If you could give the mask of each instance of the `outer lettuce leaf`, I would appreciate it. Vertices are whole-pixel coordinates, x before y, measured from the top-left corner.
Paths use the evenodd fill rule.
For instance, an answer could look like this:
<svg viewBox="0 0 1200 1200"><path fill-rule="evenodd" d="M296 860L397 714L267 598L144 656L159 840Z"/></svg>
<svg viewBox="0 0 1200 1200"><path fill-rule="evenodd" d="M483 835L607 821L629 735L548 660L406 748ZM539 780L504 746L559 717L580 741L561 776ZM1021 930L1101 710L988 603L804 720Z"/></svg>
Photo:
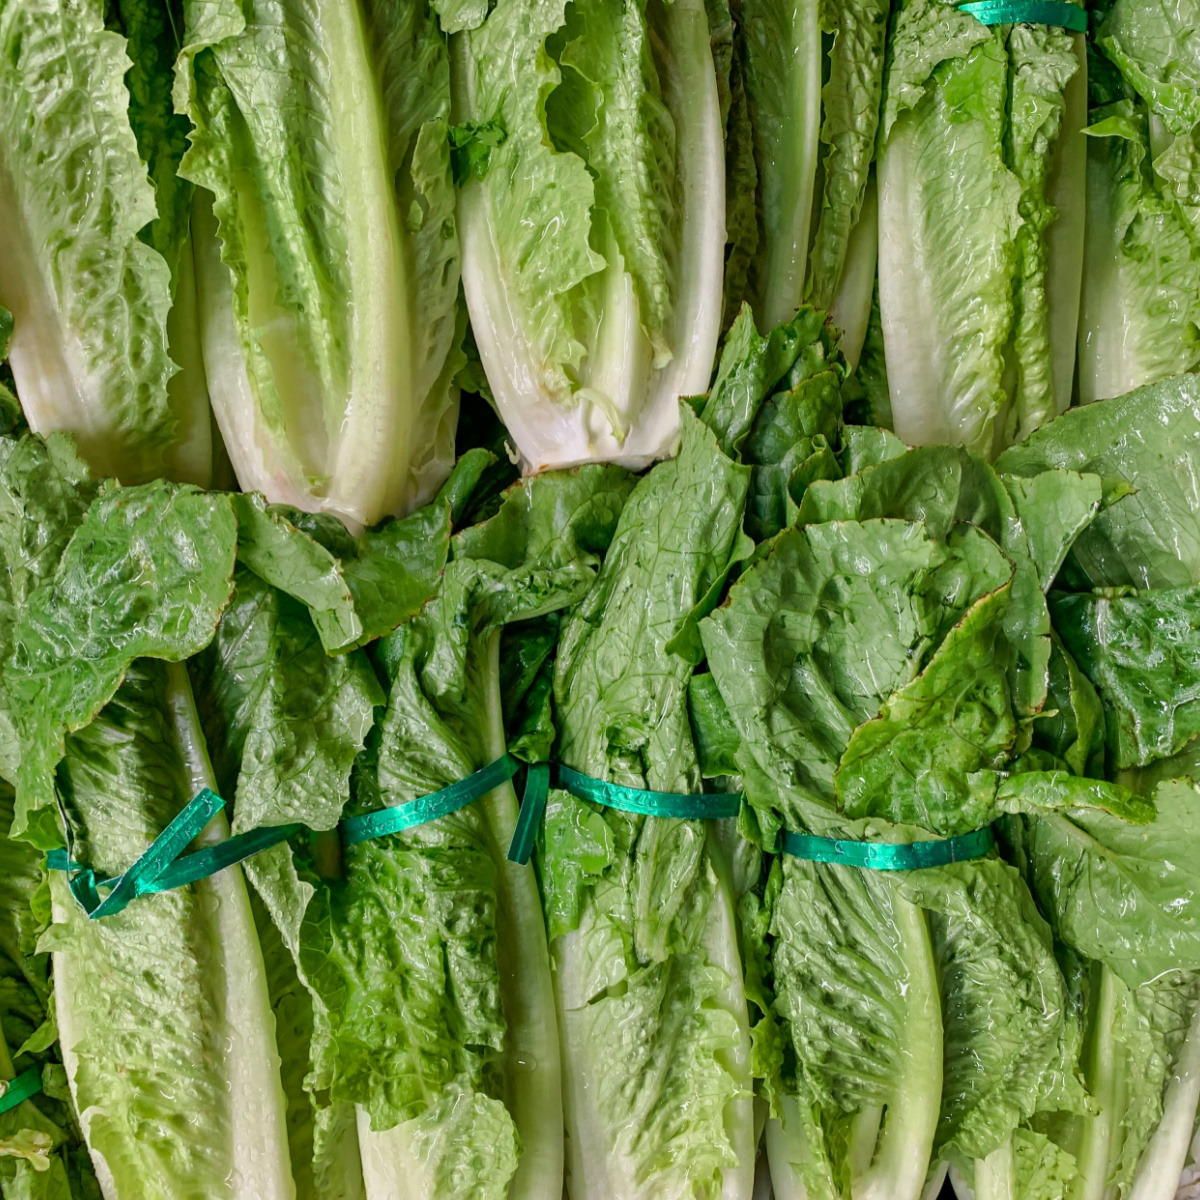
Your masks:
<svg viewBox="0 0 1200 1200"><path fill-rule="evenodd" d="M909 443L955 442L988 456L996 439L996 420L1009 399L1003 385L1003 353L1012 328L1015 257L1021 186L1003 162L1008 61L1001 30L992 31L935 0L904 4L895 22L879 164L880 224L879 271L881 304L894 428Z"/></svg>
<svg viewBox="0 0 1200 1200"><path fill-rule="evenodd" d="M1187 35L1200 14L1193 0L1165 10L1143 0L1116 0L1108 8L1097 40L1105 53L1120 70L1125 79L1164 122L1172 134L1183 136L1191 134L1200 119L1200 54Z"/></svg>
<svg viewBox="0 0 1200 1200"><path fill-rule="evenodd" d="M1193 3L1162 11L1138 0L1118 0L1106 8L1097 41L1118 72L1097 70L1092 133L1110 135L1107 147L1097 146L1102 167L1097 187L1091 189L1097 211L1088 220L1096 226L1097 291L1107 289L1109 304L1101 291L1097 329L1088 331L1088 349L1101 361L1101 384L1116 386L1103 370L1116 368L1121 392L1178 372L1195 370L1200 356L1200 279L1196 270L1200 236L1200 140L1195 129L1200 118L1200 71L1196 54L1183 31L1193 26L1197 16ZM1113 352L1112 319L1125 320L1119 356ZM1117 265L1115 280L1103 272L1105 250ZM1111 390L1091 389L1095 395L1113 394ZM1081 366L1089 363L1081 344Z"/></svg>
<svg viewBox="0 0 1200 1200"><path fill-rule="evenodd" d="M1051 614L1067 648L1099 693L1107 713L1111 765L1121 770L1176 755L1200 730L1200 663L1197 659L1197 587L1112 596L1062 593L1051 598Z"/></svg>
<svg viewBox="0 0 1200 1200"><path fill-rule="evenodd" d="M68 542L95 495L95 486L65 435L53 434L45 441L28 433L16 439L0 439L0 556L4 564L0 576L0 661L11 653L13 627L33 592L51 577ZM0 774L15 786L20 760L20 747L5 674L0 671Z"/></svg>
<svg viewBox="0 0 1200 1200"><path fill-rule="evenodd" d="M448 55L433 16L423 5L402 0L340 1L314 9L299 0L227 0L217 5L189 2L174 102L195 124L181 173L212 195L194 211L204 355L220 424L242 485L303 509L332 512L364 525L429 499L450 469L457 409L458 247L446 120L449 112Z"/></svg>
<svg viewBox="0 0 1200 1200"><path fill-rule="evenodd" d="M1151 824L1131 824L1102 810L1067 809L1062 812L1015 819L1005 824L1006 836L1058 938L1083 955L1097 959L1133 987L1176 969L1195 969L1200 963L1200 925L1189 907L1197 886L1196 813L1200 799L1188 779L1161 782L1153 791L1157 815ZM1146 780L1140 784L1148 793L1154 785Z"/></svg>
<svg viewBox="0 0 1200 1200"><path fill-rule="evenodd" d="M1105 713L1096 690L1055 636L1048 669L1047 708L1034 724L1033 747L1051 754L1077 776L1100 778L1104 775Z"/></svg>
<svg viewBox="0 0 1200 1200"><path fill-rule="evenodd" d="M742 55L735 42L729 61L728 84L728 109L725 122L726 226L725 301L722 329L731 326L750 291L749 278L758 244L759 234L757 215L757 168L754 155L754 133L750 113ZM718 69L718 84L723 82L722 57L714 47L714 62ZM722 94L722 112L727 108Z"/></svg>
<svg viewBox="0 0 1200 1200"><path fill-rule="evenodd" d="M797 1103L785 1105L781 1136L769 1146L773 1173L791 1171L812 1196L825 1200L863 1188L891 1196L918 1196L925 1178L942 1094L942 1033L937 971L925 913L902 897L897 876L785 858L782 885L772 918L775 1011L786 1020L787 1036L797 1060Z"/></svg>
<svg viewBox="0 0 1200 1200"><path fill-rule="evenodd" d="M1200 367L1200 141L1191 130L1179 133L1168 150L1159 151L1154 131L1160 128L1159 119L1122 88L1113 92L1093 86L1088 158L1087 238L1079 351L1079 395L1083 403L1115 396ZM1121 3L1113 10L1116 20L1118 10L1136 10L1137 5Z"/></svg>
<svg viewBox="0 0 1200 1200"><path fill-rule="evenodd" d="M540 861L563 1037L570 1185L576 1200L604 1197L684 1197L697 1194L749 1195L753 1177L753 1123L750 1107L749 1039L729 865L720 846L701 822L646 817L586 804L563 792L552 792ZM720 452L714 436L684 407L681 453L644 476L633 491L595 586L564 625L554 677L560 761L595 778L675 793L700 792L701 776L687 709L691 661L670 651L695 608L720 588L741 543L740 526L750 473Z"/></svg>
<svg viewBox="0 0 1200 1200"><path fill-rule="evenodd" d="M96 498L64 549L56 570L28 599L13 632L14 651L6 670L6 684L21 746L14 836L25 836L41 847L58 844L57 818L54 813L54 771L64 752L64 735L85 728L115 693L131 662L145 655L179 662L207 645L230 596L237 527L229 497L160 482L131 488L109 487Z"/></svg>
<svg viewBox="0 0 1200 1200"><path fill-rule="evenodd" d="M676 144L674 119L659 94L658 70L652 52L650 23L638 4L609 4L601 0L575 0L565 12L564 24L554 37L563 81L547 104L547 123L560 149L570 149L587 163L594 180L594 214L607 226L633 283L640 325L650 345L655 366L663 366L672 354L669 337L672 308L670 265L677 256L678 214L675 201Z"/></svg>
<svg viewBox="0 0 1200 1200"><path fill-rule="evenodd" d="M721 103L707 12L702 0L671 4L502 0L456 46L456 101L468 121L498 121L507 136L492 152L485 177L467 183L459 199L464 241L464 285L476 342L501 414L529 470L605 459L638 468L672 451L678 436L677 399L702 392L708 384L721 318L725 207Z"/></svg>
<svg viewBox="0 0 1200 1200"><path fill-rule="evenodd" d="M898 521L834 522L787 530L733 587L729 602L701 623L701 631L713 673L743 742L737 756L744 773L755 769L778 781L764 798L749 792L769 845L781 818L803 827L813 819L813 806L845 807L851 816L890 816L949 834L987 821L997 782L988 772L1001 765L1016 742L1017 727L1007 683L1007 655L994 656L1011 584L1011 564L981 533L938 543L919 525ZM973 691L988 702L957 704L952 698ZM908 778L921 778L921 788L902 787ZM926 811L918 813L910 806L920 799Z"/></svg>
<svg viewBox="0 0 1200 1200"><path fill-rule="evenodd" d="M233 824L236 831L299 822L318 830L335 827L349 798L350 770L374 722L375 710L386 698L364 652L328 657L303 606L239 566L232 599L211 642L190 664L195 692L222 795L235 799Z"/></svg>
<svg viewBox="0 0 1200 1200"><path fill-rule="evenodd" d="M823 182L820 217L811 251L806 297L818 308L829 309L837 299L851 252L851 240L861 217L875 225L875 212L863 209L868 190L869 169L875 154L883 87L885 41L891 7L890 0L841 0L821 7L822 32L834 35L829 54L829 74L822 90L823 115L820 138L827 151L822 162ZM866 293L872 290L873 270L867 272ZM866 235L873 243L877 235L872 228ZM858 298L870 305L870 294Z"/></svg>
<svg viewBox="0 0 1200 1200"><path fill-rule="evenodd" d="M1054 956L1051 934L1017 871L1000 861L991 860L912 873L903 884L906 897L930 911L931 931L941 979L945 1036L942 1104L935 1149L940 1156L964 1170L1009 1142L1018 1128L1038 1111L1083 1111L1087 1099L1074 1073L1076 1047L1069 1019L1066 986Z"/></svg>
<svg viewBox="0 0 1200 1200"><path fill-rule="evenodd" d="M1016 236L1016 288L1011 353L1018 374L1001 435L1005 444L1021 439L1069 406L1074 372L1074 349L1083 257L1082 248L1068 249L1069 263L1056 262L1063 242L1053 240L1059 215L1054 200L1069 206L1064 216L1069 234L1080 242L1084 235L1077 213L1084 201L1084 164L1079 126L1084 115L1070 103L1081 90L1077 77L1083 69L1076 53L1075 35L1057 27L1014 25L1008 39L1012 94L1009 104L1008 156L1011 168L1021 185L1020 224ZM1062 197L1053 196L1056 171L1067 176ZM1066 310L1066 322L1055 324L1054 304ZM1077 152L1065 163L1064 153Z"/></svg>
<svg viewBox="0 0 1200 1200"><path fill-rule="evenodd" d="M1200 1057L1200 1022L1197 1005L1197 978L1194 972L1172 972L1154 982L1131 989L1111 972L1096 965L1092 972L1088 1036L1083 1060L1085 1080L1095 1100L1097 1116L1082 1121L1066 1140L1078 1166L1081 1188L1091 1191L1112 1189L1122 1195L1174 1195L1194 1127Z"/></svg>
<svg viewBox="0 0 1200 1200"><path fill-rule="evenodd" d="M1011 599L1004 620L1006 638L1018 649L1010 671L1010 684L1019 715L1025 721L1044 707L1050 624L1043 592L1076 537L1092 521L1102 497L1100 479L1062 471L1052 479L1042 480L1036 489L1004 481L971 453L951 447L920 448L906 453L892 445L883 450L883 462L864 461L843 481L812 486L802 502L798 520L893 517L925 522L935 536L944 537L959 522L979 526L997 542L1015 566ZM861 462L866 448L847 437L847 450ZM1041 514L1048 508L1057 515L1046 521Z"/></svg>
<svg viewBox="0 0 1200 1200"><path fill-rule="evenodd" d="M0 840L0 1020L3 1035L0 1057L6 1079L33 1067L41 1067L43 1091L0 1117L0 1191L36 1200L99 1200L100 1190L84 1144L62 1066L53 1011L48 956L36 953L36 941L47 900L45 872L40 854L30 846L5 837ZM12 797L0 794L0 822L7 825L12 817Z"/></svg>
<svg viewBox="0 0 1200 1200"><path fill-rule="evenodd" d="M315 1028L313 1000L299 977L291 953L254 889L249 894L262 950L281 1062L281 1077L287 1108L287 1133L297 1200L366 1200L354 1110L348 1103L329 1103L305 1088Z"/></svg>
<svg viewBox="0 0 1200 1200"><path fill-rule="evenodd" d="M412 616L433 596L449 551L452 505L439 500L400 520L389 522L354 539L336 518L266 503L261 494L237 495L233 500L238 514L239 561L268 583L306 604L327 653L338 653L381 637Z"/></svg>
<svg viewBox="0 0 1200 1200"><path fill-rule="evenodd" d="M1076 541L1066 565L1070 586L1078 588L1134 586L1140 588L1178 588L1200 581L1200 506L1196 499L1197 439L1200 434L1200 379L1183 375L1100 404L1073 409L996 460L1000 471L1028 478L1054 467L1089 473L1132 487L1133 493L1104 509Z"/></svg>

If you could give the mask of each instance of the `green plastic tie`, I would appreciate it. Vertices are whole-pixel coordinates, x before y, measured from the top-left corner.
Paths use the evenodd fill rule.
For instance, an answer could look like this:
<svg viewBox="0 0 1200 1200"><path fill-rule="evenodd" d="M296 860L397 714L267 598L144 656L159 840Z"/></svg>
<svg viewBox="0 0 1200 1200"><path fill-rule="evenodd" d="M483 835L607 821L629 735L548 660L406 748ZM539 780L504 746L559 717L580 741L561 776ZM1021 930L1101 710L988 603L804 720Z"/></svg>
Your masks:
<svg viewBox="0 0 1200 1200"><path fill-rule="evenodd" d="M1087 31L1087 11L1078 5L1059 0L974 0L957 6L961 10L969 13L986 25L1021 23L1062 27L1070 31L1082 33Z"/></svg>
<svg viewBox="0 0 1200 1200"><path fill-rule="evenodd" d="M557 785L579 798L612 808L649 816L697 820L732 818L738 815L741 802L741 793L679 794L640 789L593 778L560 764L556 767Z"/></svg>
<svg viewBox="0 0 1200 1200"><path fill-rule="evenodd" d="M42 1091L42 1077L40 1067L31 1067L13 1079L4 1083L4 1090L0 1095L0 1114L7 1112L21 1103Z"/></svg>
<svg viewBox="0 0 1200 1200"><path fill-rule="evenodd" d="M513 777L522 764L507 753L480 770L452 785L398 806L386 808L343 820L340 826L343 845L351 845L431 822L460 810Z"/></svg>
<svg viewBox="0 0 1200 1200"><path fill-rule="evenodd" d="M178 859L166 866L162 872L144 891L156 893L175 889L200 881L285 841L296 834L307 831L307 827L302 824L290 824L281 826L266 826L247 831Z"/></svg>
<svg viewBox="0 0 1200 1200"><path fill-rule="evenodd" d="M176 889L205 879L308 830L304 824L258 827L181 857L184 849L224 805L222 798L205 788L187 805L129 870L114 879L97 881L93 870L73 861L69 850L52 850L47 857L47 867L69 873L72 893L91 920L113 915L139 896ZM521 764L507 753L465 779L439 791L398 806L346 819L339 826L343 844L355 844L436 820L461 809L513 777ZM545 805L544 789L540 807L526 819L530 849ZM110 893L101 900L101 889ZM518 834L523 828L519 817Z"/></svg>
<svg viewBox="0 0 1200 1200"><path fill-rule="evenodd" d="M784 852L799 859L877 870L909 870L935 867L979 858L987 854L995 844L992 828L988 826L956 837L899 844L824 838L784 830L780 844Z"/></svg>
<svg viewBox="0 0 1200 1200"><path fill-rule="evenodd" d="M550 768L548 763L537 763L528 768L524 791L516 824L507 856L508 861L521 865L529 862L539 826L543 818L549 790Z"/></svg>
<svg viewBox="0 0 1200 1200"><path fill-rule="evenodd" d="M65 851L52 851L47 860L49 868L64 870L70 874L69 884L73 895L90 919L96 920L121 912L134 898L162 889L155 886L157 881L224 805L224 800L206 787L200 791L155 839L131 867L118 877L98 882L93 871L74 862ZM107 897L101 899L99 893L101 888L110 889Z"/></svg>

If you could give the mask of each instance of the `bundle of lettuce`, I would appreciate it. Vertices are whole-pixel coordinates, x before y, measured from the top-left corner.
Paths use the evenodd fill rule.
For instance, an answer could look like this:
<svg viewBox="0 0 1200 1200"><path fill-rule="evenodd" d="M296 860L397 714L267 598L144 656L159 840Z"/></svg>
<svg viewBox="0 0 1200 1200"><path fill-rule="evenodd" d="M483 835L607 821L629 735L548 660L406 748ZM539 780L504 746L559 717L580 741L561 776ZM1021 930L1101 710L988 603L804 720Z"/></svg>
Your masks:
<svg viewBox="0 0 1200 1200"><path fill-rule="evenodd" d="M961 836L998 821L1001 854L914 871L865 870L783 851L740 902L748 994L756 1007L754 1064L774 1116L765 1138L777 1197L915 1197L937 1189L948 1165L961 1196L1016 1199L1173 1196L1190 1150L1200 1092L1195 896L1200 808L1188 754L1194 562L1199 385L1190 375L1064 416L990 465L952 446L910 450L882 431L844 426L837 460L844 477L808 482L790 526L763 546L699 630L710 672L693 677L693 711L710 729L700 740L723 748L716 769L743 777L747 836L776 849L781 831L886 843Z"/></svg>
<svg viewBox="0 0 1200 1200"><path fill-rule="evenodd" d="M53 923L38 947L53 951L57 1026L83 1131L105 1196L540 1196L561 1197L562 1147L558 1051L544 927L532 870L506 862L517 802L506 782L460 813L405 833L345 847L328 831L346 813L399 804L461 779L506 754L505 709L521 710L525 684L499 671L504 626L552 613L586 593L632 483L619 467L541 475L498 496L486 486L491 454L468 453L435 503L354 539L338 521L267 506L261 498L159 482L128 487L93 483L65 437L16 432L2 440L3 551L5 558L4 774L16 784L13 836L40 848L62 843L99 876L120 876L202 787L232 798L234 831L284 825L294 838L248 863L253 901L237 866L90 920L61 870L49 878ZM471 494L489 515L450 536ZM195 846L218 844L230 831L218 815ZM53 1024L27 1043L31 1051L54 1040ZM525 735L530 748L546 741L535 721Z"/></svg>

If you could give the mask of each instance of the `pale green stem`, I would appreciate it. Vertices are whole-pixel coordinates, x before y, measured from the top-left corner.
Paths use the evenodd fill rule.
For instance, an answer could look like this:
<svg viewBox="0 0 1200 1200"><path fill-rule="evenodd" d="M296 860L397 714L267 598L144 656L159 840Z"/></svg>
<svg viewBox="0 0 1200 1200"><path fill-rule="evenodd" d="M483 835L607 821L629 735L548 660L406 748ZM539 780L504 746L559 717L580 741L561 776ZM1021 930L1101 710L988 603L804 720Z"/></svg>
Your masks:
<svg viewBox="0 0 1200 1200"><path fill-rule="evenodd" d="M510 1107L522 1144L522 1153L509 1193L513 1200L561 1200L563 1184L563 1114L556 1013L544 919L533 866L510 863L506 857L517 819L518 805L513 785L508 781L483 798L497 872L497 953L502 998L507 1026L506 1039ZM499 685L499 653L501 632L497 629L489 639L485 691L487 699L486 749L490 761L507 752Z"/></svg>

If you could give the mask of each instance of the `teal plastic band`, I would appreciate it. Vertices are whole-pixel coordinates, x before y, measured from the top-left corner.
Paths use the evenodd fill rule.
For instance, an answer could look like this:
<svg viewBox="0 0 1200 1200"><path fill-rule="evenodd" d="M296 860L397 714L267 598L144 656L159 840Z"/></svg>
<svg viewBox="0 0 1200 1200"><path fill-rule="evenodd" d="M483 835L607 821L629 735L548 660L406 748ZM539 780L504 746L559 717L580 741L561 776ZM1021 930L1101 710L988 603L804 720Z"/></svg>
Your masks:
<svg viewBox="0 0 1200 1200"><path fill-rule="evenodd" d="M529 862L539 826L543 818L548 796L550 773L549 763L538 763L530 766L527 773L525 787L513 836L506 858L511 862L524 865Z"/></svg>
<svg viewBox="0 0 1200 1200"><path fill-rule="evenodd" d="M40 1068L32 1067L6 1083L3 1092L0 1096L0 1114L5 1113L42 1090L42 1077Z"/></svg>
<svg viewBox="0 0 1200 1200"><path fill-rule="evenodd" d="M677 794L640 789L593 778L560 764L556 767L557 785L579 798L613 808L649 816L699 820L737 817L742 797L739 793Z"/></svg>
<svg viewBox="0 0 1200 1200"><path fill-rule="evenodd" d="M910 870L934 867L980 858L988 853L994 845L993 829L989 826L956 837L902 844L866 842L824 838L784 831L781 840L782 850L791 856L811 861L836 864L876 870Z"/></svg>
<svg viewBox="0 0 1200 1200"><path fill-rule="evenodd" d="M97 882L93 871L73 862L64 851L53 851L48 857L48 866L70 872L69 884L74 897L91 919L100 919L122 911L134 898L162 889L154 886L163 874L217 813L224 807L224 800L206 787L198 793L158 836L129 869L114 879ZM107 897L100 899L99 888L110 889Z"/></svg>
<svg viewBox="0 0 1200 1200"><path fill-rule="evenodd" d="M1085 8L1060 0L974 0L957 6L962 10L969 13L986 25L1019 23L1044 25L1061 27L1074 32L1087 32L1087 14Z"/></svg>
<svg viewBox="0 0 1200 1200"><path fill-rule="evenodd" d="M69 873L72 893L90 918L99 919L117 913L138 896L172 890L203 880L308 830L303 823L256 828L182 857L181 853L224 805L222 798L205 788L188 804L129 870L114 879L97 881L93 871L73 861L68 850L52 850L47 857L47 867ZM474 774L442 790L398 806L347 819L339 827L344 844L353 844L423 824L457 811L511 778L522 764L506 754ZM545 804L544 793L537 814L529 817L531 829L528 835L530 848ZM101 900L101 889L110 893Z"/></svg>
<svg viewBox="0 0 1200 1200"><path fill-rule="evenodd" d="M345 819L340 826L343 844L351 845L431 822L461 809L513 777L521 764L508 753L464 779L441 790L400 805Z"/></svg>
<svg viewBox="0 0 1200 1200"><path fill-rule="evenodd" d="M307 827L301 824L261 827L242 833L178 859L168 865L145 891L155 893L179 888L214 875L225 869L281 843L298 833L306 831Z"/></svg>

